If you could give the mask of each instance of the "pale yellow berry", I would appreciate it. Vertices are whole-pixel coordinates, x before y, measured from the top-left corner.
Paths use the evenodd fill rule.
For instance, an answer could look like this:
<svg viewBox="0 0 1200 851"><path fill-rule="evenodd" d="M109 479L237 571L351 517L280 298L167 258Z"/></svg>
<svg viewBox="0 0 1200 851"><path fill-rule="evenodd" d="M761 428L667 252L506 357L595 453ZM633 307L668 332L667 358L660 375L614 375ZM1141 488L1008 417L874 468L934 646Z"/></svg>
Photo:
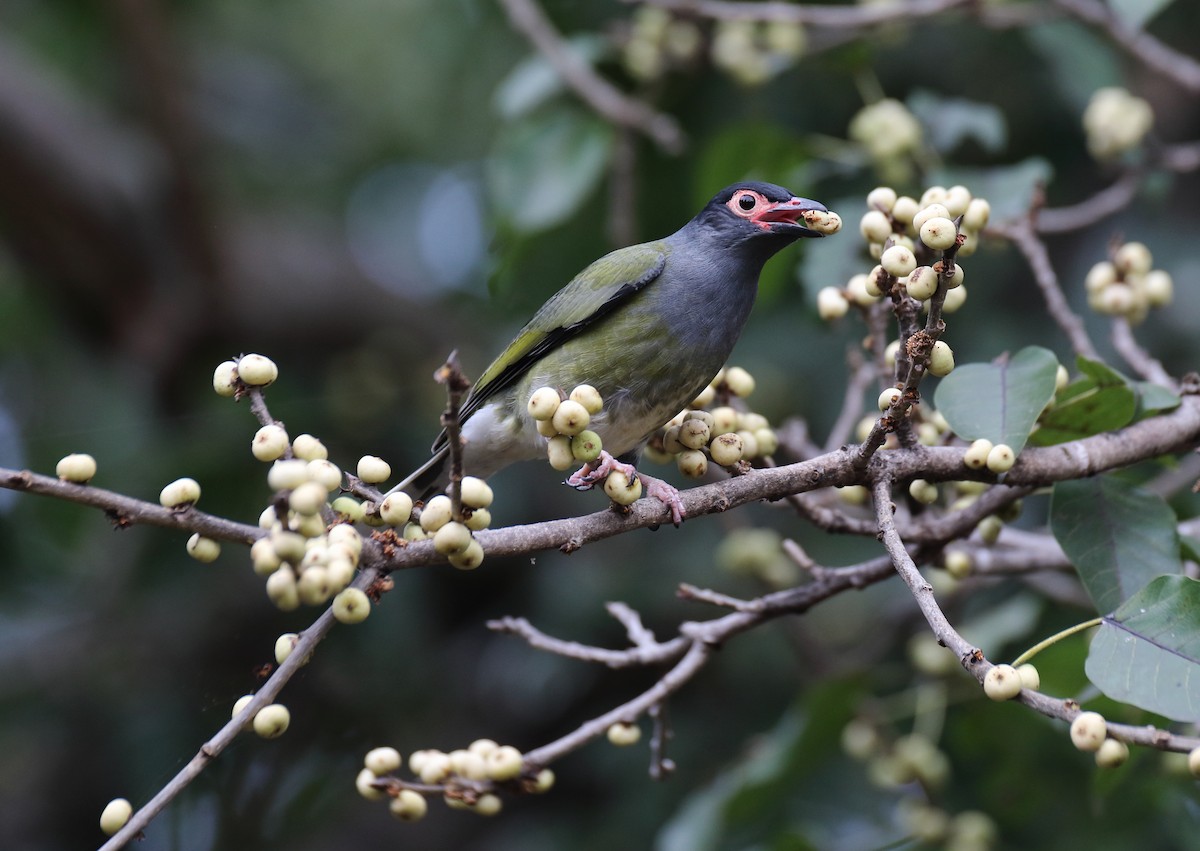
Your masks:
<svg viewBox="0 0 1200 851"><path fill-rule="evenodd" d="M960 185L955 185L948 188L944 198L941 203L945 206L951 219L965 214L972 200L972 195L967 187Z"/></svg>
<svg viewBox="0 0 1200 851"><path fill-rule="evenodd" d="M268 386L278 378L278 368L272 360L260 354L246 354L237 362L237 373L241 381L250 386Z"/></svg>
<svg viewBox="0 0 1200 851"><path fill-rule="evenodd" d="M571 439L564 435L558 435L549 439L547 443L547 454L550 465L556 470L563 471L570 469L576 462L571 444Z"/></svg>
<svg viewBox="0 0 1200 851"><path fill-rule="evenodd" d="M836 492L839 499L847 505L860 506L865 504L870 494L866 487L859 485L836 487Z"/></svg>
<svg viewBox="0 0 1200 851"><path fill-rule="evenodd" d="M939 494L937 486L923 479L914 479L909 486L909 493L912 498L918 502L924 504L932 504L936 502Z"/></svg>
<svg viewBox="0 0 1200 851"><path fill-rule="evenodd" d="M1070 728L1071 739L1076 748L1083 751L1097 751L1105 740L1107 736L1107 727L1105 718L1097 712L1085 711L1079 713L1072 722Z"/></svg>
<svg viewBox="0 0 1200 851"><path fill-rule="evenodd" d="M891 405L901 398L903 392L899 389L894 387L890 387L881 392L877 401L877 406L880 411L887 411Z"/></svg>
<svg viewBox="0 0 1200 851"><path fill-rule="evenodd" d="M358 478L362 481L369 484L376 484L386 481L391 475L391 466L379 456L365 455L359 459L356 470Z"/></svg>
<svg viewBox="0 0 1200 851"><path fill-rule="evenodd" d="M965 302L967 295L967 291L965 286L959 286L948 290L946 297L943 303L942 312L948 314L955 313Z"/></svg>
<svg viewBox="0 0 1200 851"><path fill-rule="evenodd" d="M299 639L298 633L283 633L277 639L274 648L274 654L277 664L282 665L291 654Z"/></svg>
<svg viewBox="0 0 1200 851"><path fill-rule="evenodd" d="M726 369L725 384L733 395L744 398L754 393L756 383L752 375L744 368L735 366Z"/></svg>
<svg viewBox="0 0 1200 851"><path fill-rule="evenodd" d="M618 722L609 726L607 733L607 738L613 745L620 746L629 746L639 742L641 735L641 729L635 724L623 722Z"/></svg>
<svg viewBox="0 0 1200 851"><path fill-rule="evenodd" d="M603 400L598 390L591 385L585 384L580 384L571 391L569 399L582 405L589 415L595 415L601 412L603 408Z"/></svg>
<svg viewBox="0 0 1200 851"><path fill-rule="evenodd" d="M245 708L253 699L255 695L251 694L247 694L238 698L234 703L231 714L231 719L236 717L242 713Z"/></svg>
<svg viewBox="0 0 1200 851"><path fill-rule="evenodd" d="M329 578L327 569L321 565L314 565L303 570L296 581L296 587L299 600L306 605L314 606L324 604L332 593L332 585Z"/></svg>
<svg viewBox="0 0 1200 851"><path fill-rule="evenodd" d="M967 230L977 232L982 230L987 224L990 217L991 210L989 202L981 198L974 198L969 203L963 216L962 227Z"/></svg>
<svg viewBox="0 0 1200 851"><path fill-rule="evenodd" d="M896 191L888 186L880 186L869 192L866 199L869 207L890 214L898 199Z"/></svg>
<svg viewBox="0 0 1200 851"><path fill-rule="evenodd" d="M642 483L636 475L631 478L622 471L618 470L610 473L605 479L604 490L611 500L619 505L630 505L641 497L642 489Z"/></svg>
<svg viewBox="0 0 1200 851"><path fill-rule="evenodd" d="M401 789L395 798L390 799L388 807L390 814L398 820L406 822L418 821L426 815L428 807L425 797L412 789Z"/></svg>
<svg viewBox="0 0 1200 851"><path fill-rule="evenodd" d="M933 376L943 377L952 372L955 366L953 351L944 341L939 340L934 343L930 354L928 370Z"/></svg>
<svg viewBox="0 0 1200 851"><path fill-rule="evenodd" d="M760 449L755 432L743 429L736 432L737 436L741 438L743 449L743 460L751 460L759 456Z"/></svg>
<svg viewBox="0 0 1200 851"><path fill-rule="evenodd" d="M435 551L446 556L456 555L464 552L473 540L470 530L462 522L450 521L439 527L433 537Z"/></svg>
<svg viewBox="0 0 1200 851"><path fill-rule="evenodd" d="M472 752L484 756L500 747L497 742L491 739L485 738L480 738L471 742L467 749Z"/></svg>
<svg viewBox="0 0 1200 851"><path fill-rule="evenodd" d="M536 777L532 792L540 794L549 791L553 786L555 782L555 773L550 769L546 768L541 770Z"/></svg>
<svg viewBox="0 0 1200 851"><path fill-rule="evenodd" d="M1162 307L1170 304L1173 299L1173 280L1170 274L1162 270L1151 270L1145 277L1142 284L1148 305L1152 307Z"/></svg>
<svg viewBox="0 0 1200 851"><path fill-rule="evenodd" d="M453 519L453 508L450 498L442 493L428 500L421 512L420 519L420 526L424 531L433 533Z"/></svg>
<svg viewBox="0 0 1200 851"><path fill-rule="evenodd" d="M569 399L560 403L551 421L554 427L559 434L571 436L578 434L587 428L590 421L590 416L587 410L583 405L576 401Z"/></svg>
<svg viewBox="0 0 1200 851"><path fill-rule="evenodd" d="M1200 746L1187 753L1187 765L1189 773L1193 776L1200 777Z"/></svg>
<svg viewBox="0 0 1200 851"><path fill-rule="evenodd" d="M280 559L294 564L298 563L304 557L306 550L306 541L303 536L293 532L281 529L273 529L269 539L273 548Z"/></svg>
<svg viewBox="0 0 1200 851"><path fill-rule="evenodd" d="M826 321L832 321L845 315L849 308L849 303L841 290L835 287L824 287L817 293L817 308L819 317Z"/></svg>
<svg viewBox="0 0 1200 851"><path fill-rule="evenodd" d="M289 440L286 430L277 424L269 424L260 428L256 433L252 441L251 451L255 458L265 462L274 461L282 457L286 452L289 446Z"/></svg>
<svg viewBox="0 0 1200 851"><path fill-rule="evenodd" d="M962 264L956 262L947 283L947 288L951 290L962 286L965 278L965 273ZM941 271L944 267L944 260L935 265L935 271ZM961 250L958 256L962 256Z"/></svg>
<svg viewBox="0 0 1200 851"><path fill-rule="evenodd" d="M293 489L309 479L307 463L299 459L276 460L268 470L267 479L268 485L271 489L276 491Z"/></svg>
<svg viewBox="0 0 1200 851"><path fill-rule="evenodd" d="M1085 289L1090 294L1096 294L1118 281L1118 273L1114 264L1108 261L1100 261L1092 266L1085 278Z"/></svg>
<svg viewBox="0 0 1200 851"><path fill-rule="evenodd" d="M383 776L397 771L402 765L401 754L394 747L376 747L366 753L363 765L377 777Z"/></svg>
<svg viewBox="0 0 1200 851"><path fill-rule="evenodd" d="M451 566L461 570L472 570L477 568L482 564L485 554L481 545L478 541L473 539L463 552L448 556L448 561Z"/></svg>
<svg viewBox="0 0 1200 851"><path fill-rule="evenodd" d="M1015 668L1006 664L994 665L988 670L985 676L983 685L985 693L990 699L997 701L1009 700L1017 696L1022 688L1022 678Z"/></svg>
<svg viewBox="0 0 1200 851"><path fill-rule="evenodd" d="M173 482L164 487L160 493L160 503L163 507L174 509L193 504L200 498L201 492L200 486L196 480L185 476Z"/></svg>
<svg viewBox="0 0 1200 851"><path fill-rule="evenodd" d="M878 299L878 295L873 295L868 289L869 275L859 274L851 277L846 286L846 293L850 301L861 307L869 307Z"/></svg>
<svg viewBox="0 0 1200 851"><path fill-rule="evenodd" d="M462 778L476 780L487 780L486 761L483 755L466 749L457 749L449 753L452 772Z"/></svg>
<svg viewBox="0 0 1200 851"><path fill-rule="evenodd" d="M328 459L328 450L320 440L313 435L305 433L293 438L292 447L293 454L298 458L307 461Z"/></svg>
<svg viewBox="0 0 1200 851"><path fill-rule="evenodd" d="M1146 275L1151 269L1153 260L1151 253L1145 244L1138 242L1131 242L1121 245L1114 254L1113 262L1117 270L1127 277Z"/></svg>
<svg viewBox="0 0 1200 851"><path fill-rule="evenodd" d="M971 469L983 469L987 464L988 457L993 448L993 443L985 438L974 440L964 453L964 464Z"/></svg>
<svg viewBox="0 0 1200 851"><path fill-rule="evenodd" d="M682 474L690 478L700 478L707 472L707 458L701 450L689 449L679 454L677 461L678 468Z"/></svg>
<svg viewBox="0 0 1200 851"><path fill-rule="evenodd" d="M998 474L1004 473L1011 469L1015 463L1016 457L1014 451L1006 444L1001 443L993 446L986 457L986 466L992 472Z"/></svg>
<svg viewBox="0 0 1200 851"><path fill-rule="evenodd" d="M287 729L290 723L290 714L287 708L281 704L271 704L259 710L253 721L253 729L260 736L267 739L272 739L281 736Z"/></svg>
<svg viewBox="0 0 1200 851"><path fill-rule="evenodd" d="M359 589L351 587L340 591L335 597L332 604L332 609L334 616L341 624L354 624L361 623L369 616L371 609L371 603L366 593Z"/></svg>
<svg viewBox="0 0 1200 851"><path fill-rule="evenodd" d="M600 437L595 431L585 430L570 438L572 457L580 463L588 463L599 458L603 449L603 445Z"/></svg>
<svg viewBox="0 0 1200 851"><path fill-rule="evenodd" d="M1031 663L1025 663L1016 667L1016 669L1021 679L1022 688L1033 690L1038 690L1040 687L1040 675L1038 669Z"/></svg>
<svg viewBox="0 0 1200 851"><path fill-rule="evenodd" d="M237 363L231 360L220 363L216 368L213 375L213 388L218 395L224 397L233 397L236 393L238 378Z"/></svg>
<svg viewBox="0 0 1200 851"><path fill-rule="evenodd" d="M477 798L471 809L475 814L486 817L491 817L499 814L503 808L503 802L495 793L484 793Z"/></svg>
<svg viewBox="0 0 1200 851"><path fill-rule="evenodd" d="M683 446L691 450L698 450L707 445L710 439L710 426L701 419L687 419L681 424L678 439Z"/></svg>
<svg viewBox="0 0 1200 851"><path fill-rule="evenodd" d="M957 238L957 231L952 221L948 218L932 217L923 223L920 228L920 238L923 243L934 250L946 250L955 245Z"/></svg>
<svg viewBox="0 0 1200 851"><path fill-rule="evenodd" d="M464 476L460 484L460 498L464 506L474 509L486 509L492 504L494 497L493 489L482 479L472 476Z"/></svg>
<svg viewBox="0 0 1200 851"><path fill-rule="evenodd" d="M97 471L97 464L92 455L81 453L74 453L66 456L59 460L56 466L56 475L62 480L75 483L86 483L94 477Z"/></svg>
<svg viewBox="0 0 1200 851"><path fill-rule="evenodd" d="M477 508L472 510L471 515L464 520L465 525L472 531L478 531L486 529L490 526L492 518L489 509Z"/></svg>
<svg viewBox="0 0 1200 851"><path fill-rule="evenodd" d="M971 574L973 566L970 555L966 552L959 549L947 551L944 556L944 567L949 575L956 579L962 579Z"/></svg>
<svg viewBox="0 0 1200 851"><path fill-rule="evenodd" d="M377 776L367 768L363 768L358 773L355 780L355 788L362 797L367 800L374 801L383 799L386 795L384 791L374 786Z"/></svg>
<svg viewBox="0 0 1200 851"><path fill-rule="evenodd" d="M915 216L920 211L920 205L917 200L909 196L898 196L890 211L893 218L900 224L904 225L911 224Z"/></svg>
<svg viewBox="0 0 1200 851"><path fill-rule="evenodd" d="M527 409L533 419L540 421L548 421L552 419L561 401L559 392L551 387L541 387L532 393L528 402Z"/></svg>
<svg viewBox="0 0 1200 851"><path fill-rule="evenodd" d="M216 560L220 554L220 545L216 540L195 533L189 539L186 545L186 550L191 557L203 563L210 563Z"/></svg>
<svg viewBox="0 0 1200 851"><path fill-rule="evenodd" d="M864 287L868 295L874 298L878 298L882 296L885 291L890 291L891 283L891 278L888 272L880 265L876 265L866 277Z"/></svg>
<svg viewBox="0 0 1200 851"><path fill-rule="evenodd" d="M379 505L378 512L384 523L390 526L401 526L409 521L413 508L413 499L401 490L388 495Z"/></svg>
<svg viewBox="0 0 1200 851"><path fill-rule="evenodd" d="M256 574L265 577L278 570L281 564L281 559L275 549L269 537L263 537L255 541L251 546L250 552L253 568Z"/></svg>
<svg viewBox="0 0 1200 851"><path fill-rule="evenodd" d="M738 413L734 408L727 406L721 406L712 410L713 422L711 429L712 436L719 435L736 431L738 427L739 418Z"/></svg>
<svg viewBox="0 0 1200 851"><path fill-rule="evenodd" d="M880 258L880 265L890 274L897 277L904 277L911 273L916 267L916 258L911 250L903 246L894 245L884 250Z"/></svg>
<svg viewBox="0 0 1200 851"><path fill-rule="evenodd" d="M887 215L883 211L873 209L864 214L860 222L860 233L868 242L879 243L885 242L892 235L892 225Z"/></svg>
<svg viewBox="0 0 1200 851"><path fill-rule="evenodd" d="M118 832L128 821L132 814L133 810L131 803L126 799L118 798L109 802L103 809L99 823L101 830L107 835L112 835Z"/></svg>
<svg viewBox="0 0 1200 851"><path fill-rule="evenodd" d="M768 428L761 428L754 430L753 435L757 445L756 457L760 457L773 455L778 448L779 444L778 437L772 429Z"/></svg>
<svg viewBox="0 0 1200 851"><path fill-rule="evenodd" d="M485 756L487 777L495 781L502 781L514 778L520 774L523 767L523 756L517 748L507 745L499 746Z"/></svg>
<svg viewBox="0 0 1200 851"><path fill-rule="evenodd" d="M987 516L978 524L977 528L980 538L985 544L989 545L993 544L997 541L1003 526L1003 523L998 516L994 515Z"/></svg>
<svg viewBox="0 0 1200 851"><path fill-rule="evenodd" d="M339 518L353 523L362 521L364 517L364 510L362 504L356 498L349 495L344 494L335 498L330 504L330 508Z"/></svg>
<svg viewBox="0 0 1200 851"><path fill-rule="evenodd" d="M883 358L884 362L890 364L894 364L898 355L900 344L900 340L893 340L884 348Z"/></svg>
<svg viewBox="0 0 1200 851"><path fill-rule="evenodd" d="M726 467L736 464L742 459L744 446L742 438L737 433L724 433L713 439L709 447L710 455L714 463Z"/></svg>
<svg viewBox="0 0 1200 851"><path fill-rule="evenodd" d="M935 204L944 204L948 194L946 188L940 185L933 185L925 189L920 199L920 204L924 207Z"/></svg>
<svg viewBox="0 0 1200 851"><path fill-rule="evenodd" d="M920 266L913 269L908 275L905 281L906 292L911 297L919 301L923 301L932 297L936 291L938 284L938 275L930 266Z"/></svg>
<svg viewBox="0 0 1200 851"><path fill-rule="evenodd" d="M535 423L537 433L543 437L550 438L555 437L558 433L553 424L552 420L537 420Z"/></svg>
<svg viewBox="0 0 1200 851"><path fill-rule="evenodd" d="M949 211L941 203L923 203L922 207L914 216L912 221L913 229L919 232L924 224L931 219L938 218L950 219Z"/></svg>
<svg viewBox="0 0 1200 851"><path fill-rule="evenodd" d="M702 390L690 404L691 408L705 408L714 401L716 393L715 388L709 385Z"/></svg>
<svg viewBox="0 0 1200 851"><path fill-rule="evenodd" d="M1124 742L1107 737L1095 753L1095 764L1101 768L1113 768L1124 764L1128 759L1130 754L1128 746Z"/></svg>
<svg viewBox="0 0 1200 851"><path fill-rule="evenodd" d="M290 509L300 515L315 515L319 513L326 503L328 492L325 487L314 481L306 481L298 486L290 493L288 501Z"/></svg>
<svg viewBox="0 0 1200 851"><path fill-rule="evenodd" d="M832 211L808 210L801 213L801 217L808 228L829 236L841 231L843 224L840 215Z"/></svg>

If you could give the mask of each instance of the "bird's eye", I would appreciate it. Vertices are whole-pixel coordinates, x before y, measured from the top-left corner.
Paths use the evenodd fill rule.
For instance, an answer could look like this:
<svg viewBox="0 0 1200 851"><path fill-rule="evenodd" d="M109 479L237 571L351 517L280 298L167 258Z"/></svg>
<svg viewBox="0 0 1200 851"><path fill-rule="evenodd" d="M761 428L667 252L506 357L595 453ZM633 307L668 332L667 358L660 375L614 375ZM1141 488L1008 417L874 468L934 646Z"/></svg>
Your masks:
<svg viewBox="0 0 1200 851"><path fill-rule="evenodd" d="M755 197L751 194L747 193L740 196L737 203L743 211L749 211L753 209L757 203Z"/></svg>

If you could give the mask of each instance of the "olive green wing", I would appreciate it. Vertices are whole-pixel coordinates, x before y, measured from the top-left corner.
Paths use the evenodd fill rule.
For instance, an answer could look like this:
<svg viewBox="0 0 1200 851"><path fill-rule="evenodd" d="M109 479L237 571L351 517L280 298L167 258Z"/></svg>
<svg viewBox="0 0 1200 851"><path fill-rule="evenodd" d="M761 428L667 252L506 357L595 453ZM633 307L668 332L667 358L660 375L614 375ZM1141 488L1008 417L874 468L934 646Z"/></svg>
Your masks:
<svg viewBox="0 0 1200 851"><path fill-rule="evenodd" d="M631 297L658 278L664 268L670 248L662 242L652 242L619 249L595 261L547 301L510 344L482 374L468 395L460 410L461 420L465 420L498 393L511 386L543 356L598 322L618 308ZM444 432L434 444L435 452L445 441Z"/></svg>

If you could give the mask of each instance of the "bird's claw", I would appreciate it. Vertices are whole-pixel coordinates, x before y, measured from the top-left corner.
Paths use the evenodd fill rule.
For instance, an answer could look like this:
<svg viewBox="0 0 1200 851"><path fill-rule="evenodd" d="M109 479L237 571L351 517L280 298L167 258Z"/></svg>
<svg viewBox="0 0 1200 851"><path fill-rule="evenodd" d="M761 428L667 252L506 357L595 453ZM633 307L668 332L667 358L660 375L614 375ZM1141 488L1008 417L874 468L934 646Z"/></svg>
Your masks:
<svg viewBox="0 0 1200 851"><path fill-rule="evenodd" d="M587 463L577 471L567 478L566 484L578 490L586 491L591 489L598 483L603 481L611 472L620 471L632 479L639 474L634 466L619 461L606 451L602 450L599 457L595 460Z"/></svg>
<svg viewBox="0 0 1200 851"><path fill-rule="evenodd" d="M645 490L645 495L657 499L670 510L673 525L678 527L684 519L685 511L679 492L675 487L663 480L638 471L633 465L620 462L606 451L602 451L599 458L586 464L565 480L566 484L578 490L588 490L604 480L610 473L620 471L631 479L636 476L642 483Z"/></svg>

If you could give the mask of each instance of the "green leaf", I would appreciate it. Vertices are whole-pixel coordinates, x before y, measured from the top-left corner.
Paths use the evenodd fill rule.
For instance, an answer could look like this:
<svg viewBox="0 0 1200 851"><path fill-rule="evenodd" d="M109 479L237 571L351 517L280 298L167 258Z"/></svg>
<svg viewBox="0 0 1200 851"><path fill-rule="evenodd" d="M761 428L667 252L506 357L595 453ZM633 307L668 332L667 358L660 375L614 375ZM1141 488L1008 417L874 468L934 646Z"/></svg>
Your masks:
<svg viewBox="0 0 1200 851"><path fill-rule="evenodd" d="M1133 386L1137 395L1137 407L1135 419L1140 420L1150 416L1177 408L1181 401L1179 396L1161 385L1147 381L1136 382Z"/></svg>
<svg viewBox="0 0 1200 851"><path fill-rule="evenodd" d="M1180 534L1179 537L1182 557L1189 561L1200 563L1200 540L1192 536Z"/></svg>
<svg viewBox="0 0 1200 851"><path fill-rule="evenodd" d="M1179 573L1182 568L1175 513L1162 498L1112 476L1102 476L1089 479L1061 482L1054 486L1050 512L1051 531L1072 562L1099 612L1110 612L1153 579L1162 575Z"/></svg>
<svg viewBox="0 0 1200 851"><path fill-rule="evenodd" d="M1164 9L1174 1L1172 0L1109 0L1108 4L1114 16L1124 24L1128 29L1135 30L1141 29Z"/></svg>
<svg viewBox="0 0 1200 851"><path fill-rule="evenodd" d="M1053 396L1058 362L1053 352L1039 347L1026 347L1010 359L1003 357L990 364L969 364L959 367L941 381L935 394L935 406L947 420L956 434L967 440L985 438L995 443L1006 443L1018 454L1024 446L1039 415Z"/></svg>
<svg viewBox="0 0 1200 851"><path fill-rule="evenodd" d="M1109 697L1178 721L1195 722L1200 720L1200 583L1184 576L1162 576L1152 581L1110 616L1105 618L1090 647L1085 669L1089 679Z"/></svg>
<svg viewBox="0 0 1200 851"><path fill-rule="evenodd" d="M1040 429L1031 436L1031 443L1042 446L1053 445L1123 427L1133 421L1175 408L1180 404L1179 397L1166 388L1151 382L1135 382L1105 364L1080 357L1076 363L1083 376L1059 393L1055 406L1039 419Z"/></svg>
<svg viewBox="0 0 1200 851"><path fill-rule="evenodd" d="M519 63L500 81L493 95L493 106L501 117L510 120L526 115L565 90L565 86L560 76L541 53L534 53ZM567 49L587 64L593 64L603 55L607 41L593 35L572 37L567 44Z"/></svg>
<svg viewBox="0 0 1200 851"><path fill-rule="evenodd" d="M515 231L527 233L544 230L559 224L574 214L597 186L608 165L613 143L613 132L608 124L578 109L564 107L523 119L509 126L501 134L487 164L487 177L492 200L498 212Z"/></svg>
<svg viewBox="0 0 1200 851"><path fill-rule="evenodd" d="M931 174L928 182L946 185L962 184L968 187L975 196L985 198L990 202L993 220L1004 220L1022 215L1029 209L1036 190L1050 181L1054 171L1049 161L1039 157L1030 157L1017 163L979 168L951 166L935 169Z"/></svg>
<svg viewBox="0 0 1200 851"><path fill-rule="evenodd" d="M926 129L930 142L937 151L944 154L950 153L966 140L973 139L985 152L995 154L1003 150L1007 141L1007 127L1003 111L997 106L961 98L954 98L921 89L913 92L906 99L906 104Z"/></svg>

